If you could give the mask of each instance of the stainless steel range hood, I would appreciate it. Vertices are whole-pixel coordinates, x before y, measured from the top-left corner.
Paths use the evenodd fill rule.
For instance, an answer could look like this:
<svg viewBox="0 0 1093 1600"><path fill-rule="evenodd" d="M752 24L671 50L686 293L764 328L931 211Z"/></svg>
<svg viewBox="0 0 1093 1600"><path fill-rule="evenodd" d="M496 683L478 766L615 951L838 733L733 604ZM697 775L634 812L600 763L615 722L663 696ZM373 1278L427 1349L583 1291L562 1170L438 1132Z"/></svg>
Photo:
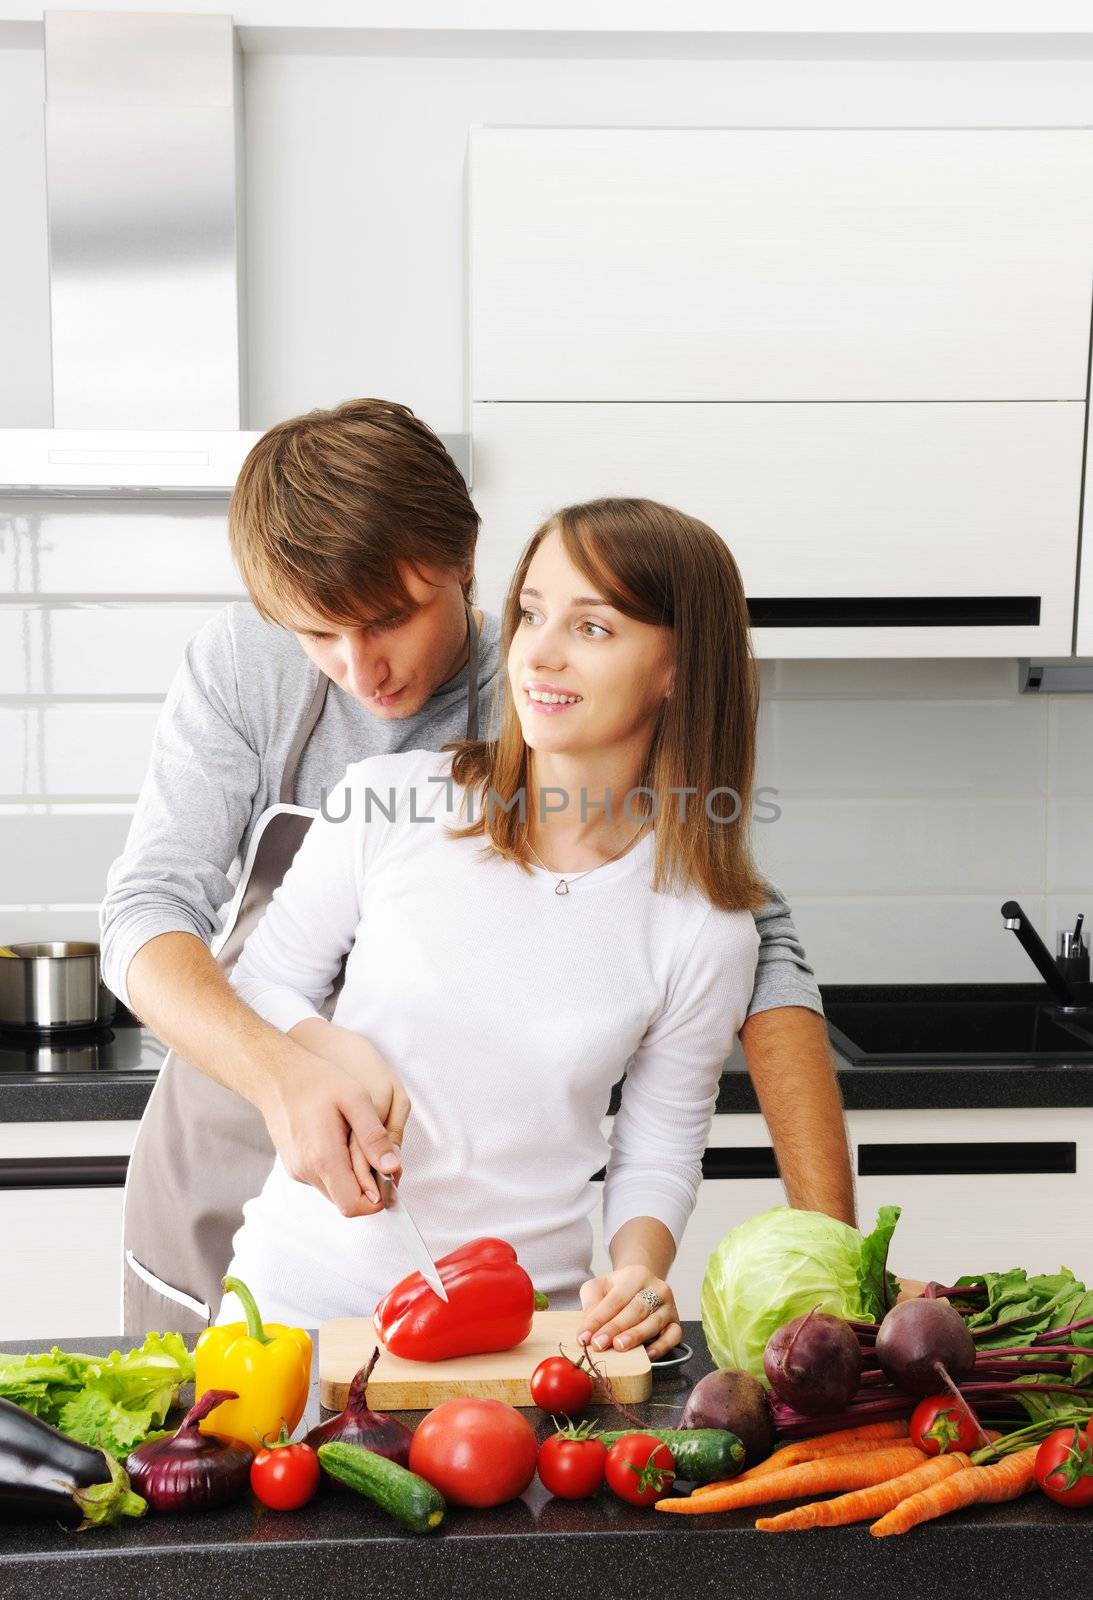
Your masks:
<svg viewBox="0 0 1093 1600"><path fill-rule="evenodd" d="M241 58L231 17L174 13L45 12L46 135L54 428L0 430L0 494L227 494L256 435L244 430L243 177Z"/></svg>

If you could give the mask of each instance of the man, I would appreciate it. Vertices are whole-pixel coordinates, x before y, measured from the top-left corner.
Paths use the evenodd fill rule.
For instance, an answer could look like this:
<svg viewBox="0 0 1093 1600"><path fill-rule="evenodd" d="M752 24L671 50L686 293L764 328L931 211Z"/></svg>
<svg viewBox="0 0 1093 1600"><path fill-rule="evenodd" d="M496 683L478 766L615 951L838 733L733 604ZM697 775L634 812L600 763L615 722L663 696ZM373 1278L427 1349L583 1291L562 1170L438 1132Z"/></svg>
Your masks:
<svg viewBox="0 0 1093 1600"><path fill-rule="evenodd" d="M439 747L454 738L489 736L499 661L499 621L470 607L478 518L458 471L435 435L403 406L365 399L283 423L263 436L245 462L228 513L232 548L253 603L228 607L191 640L159 719L150 765L124 852L111 870L101 921L105 981L172 1050L149 1103L131 1160L125 1211L125 1329L133 1337L167 1324L197 1331L217 1310L219 1283L245 1200L258 1193L277 1151L291 1176L316 1186L347 1216L378 1210L373 1170L398 1170L400 1139L411 1107L396 1077L365 1039L310 1019L281 1034L237 998L225 975L297 849L312 812L352 762L382 752ZM842 1112L817 988L784 902L776 896L756 919L762 939L755 990L741 1039L790 1203L854 1222L854 1196ZM208 946L231 899L214 955Z"/></svg>

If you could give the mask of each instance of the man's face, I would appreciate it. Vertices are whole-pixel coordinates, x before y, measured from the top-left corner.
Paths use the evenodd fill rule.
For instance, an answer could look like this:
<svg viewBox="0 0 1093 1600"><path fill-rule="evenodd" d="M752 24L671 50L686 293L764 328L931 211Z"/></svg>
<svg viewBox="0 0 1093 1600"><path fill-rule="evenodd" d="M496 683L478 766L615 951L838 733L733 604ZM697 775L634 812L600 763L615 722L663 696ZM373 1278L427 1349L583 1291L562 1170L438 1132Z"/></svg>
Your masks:
<svg viewBox="0 0 1093 1600"><path fill-rule="evenodd" d="M416 714L436 689L460 671L466 657L467 625L459 574L448 569L400 565L401 576L414 603L412 610L355 627L331 622L309 612L301 602L285 622L311 660L338 686L382 720L399 720Z"/></svg>

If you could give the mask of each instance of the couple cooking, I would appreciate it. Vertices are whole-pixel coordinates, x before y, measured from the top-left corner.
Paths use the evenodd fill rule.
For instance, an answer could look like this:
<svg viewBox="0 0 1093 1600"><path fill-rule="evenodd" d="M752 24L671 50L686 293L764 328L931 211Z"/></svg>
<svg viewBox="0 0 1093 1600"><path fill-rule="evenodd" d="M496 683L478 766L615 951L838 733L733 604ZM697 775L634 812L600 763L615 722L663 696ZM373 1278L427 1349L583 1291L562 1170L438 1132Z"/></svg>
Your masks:
<svg viewBox="0 0 1093 1600"><path fill-rule="evenodd" d="M151 762L124 852L112 868L101 916L105 981L170 1048L136 1138L125 1199L125 1333L170 1327L189 1333L239 1313L219 1282L229 1270L250 1284L267 1318L306 1327L335 1316L364 1316L409 1268L378 1196L376 1172L393 1173L435 1259L476 1235L504 1237L555 1308L582 1308L582 1335L598 1349L643 1343L654 1360L682 1338L670 1267L695 1201L722 1066L739 1034L791 1204L855 1222L848 1149L818 992L785 903L757 873L748 848L758 700L742 580L725 542L701 521L649 500L606 499L559 510L529 537L498 619L472 607L478 517L458 470L434 433L402 405L363 399L273 427L246 458L229 509L230 544L251 599L221 612L191 640L158 722ZM593 1174L606 1165L602 1222L612 1270L592 1276ZM626 1077L609 1140L600 1131L613 1084Z"/></svg>

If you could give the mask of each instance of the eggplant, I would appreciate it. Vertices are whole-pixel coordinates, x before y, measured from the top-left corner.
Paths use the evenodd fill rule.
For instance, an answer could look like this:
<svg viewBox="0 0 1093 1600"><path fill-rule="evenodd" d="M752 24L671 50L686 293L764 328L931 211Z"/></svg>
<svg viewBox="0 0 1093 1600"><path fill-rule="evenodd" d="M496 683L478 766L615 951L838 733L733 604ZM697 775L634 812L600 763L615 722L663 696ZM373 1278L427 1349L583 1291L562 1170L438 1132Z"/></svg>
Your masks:
<svg viewBox="0 0 1093 1600"><path fill-rule="evenodd" d="M0 1520L17 1521L51 1518L76 1531L116 1521L123 1516L143 1516L147 1503L130 1489L129 1480L123 1468L106 1452L77 1442L17 1405L0 1396Z"/></svg>

